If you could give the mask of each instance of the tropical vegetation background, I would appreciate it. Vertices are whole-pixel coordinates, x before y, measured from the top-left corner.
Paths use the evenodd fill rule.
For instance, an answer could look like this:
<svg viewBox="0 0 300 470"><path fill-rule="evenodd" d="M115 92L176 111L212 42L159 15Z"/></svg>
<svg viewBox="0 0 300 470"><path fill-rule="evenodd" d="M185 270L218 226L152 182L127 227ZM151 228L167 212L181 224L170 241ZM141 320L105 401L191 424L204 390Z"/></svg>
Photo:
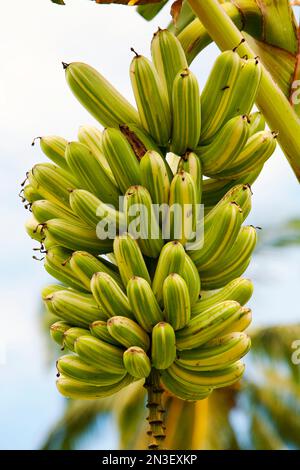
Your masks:
<svg viewBox="0 0 300 470"><path fill-rule="evenodd" d="M18 197L19 185L28 168L43 157L37 147L31 147L31 141L36 135L59 134L75 140L79 124L94 124L93 120L73 98L65 83L60 61L80 60L95 66L121 91L132 100L128 71L131 58L130 46L148 56L150 40L155 29L168 23L170 14L165 10L150 24L128 8L113 6L99 6L85 0L73 0L63 8L46 0L28 0L24 2L5 2L2 6L3 23L0 34L2 66L0 94L0 140L2 168L1 200L2 204L1 257L1 296L0 365L1 378L0 407L2 430L0 441L0 449L74 448L97 449L144 446L141 419L144 414L142 389L135 388L114 398L92 402L69 402L57 394L55 386L55 357L60 353L50 346L46 329L47 319L40 306L39 291L50 280L39 263L31 259L30 250L36 245L26 237L23 224L27 216ZM267 163L259 180L253 187L253 209L248 222L261 227L259 247L247 274L255 282L255 293L250 305L254 313L252 333L254 348L247 362L247 372L243 383L237 388L215 393L210 401L187 405L175 400L170 401L172 428L176 433L168 437L170 446L205 448L280 449L300 448L300 366L292 363L292 343L300 338L299 282L300 278L300 187L279 148L273 158ZM218 49L212 45L193 62L192 67L203 86ZM189 436L184 443L182 435Z"/></svg>

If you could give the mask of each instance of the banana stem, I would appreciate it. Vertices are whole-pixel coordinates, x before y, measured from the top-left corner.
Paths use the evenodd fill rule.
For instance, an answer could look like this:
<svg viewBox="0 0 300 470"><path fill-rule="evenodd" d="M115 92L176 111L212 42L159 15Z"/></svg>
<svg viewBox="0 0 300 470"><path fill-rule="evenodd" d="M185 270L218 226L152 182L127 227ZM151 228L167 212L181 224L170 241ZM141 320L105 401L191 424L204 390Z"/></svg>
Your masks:
<svg viewBox="0 0 300 470"><path fill-rule="evenodd" d="M264 115L271 130L279 132L278 140L299 182L300 180L300 120L281 90L274 81L267 69L263 66L263 71L261 84L257 99L257 105ZM212 38L222 51L236 48L241 57L245 55L249 57L256 56L242 34L229 17L217 0L189 0L190 5Z"/></svg>
<svg viewBox="0 0 300 470"><path fill-rule="evenodd" d="M147 419L149 424L149 429L148 433L150 440L148 448L154 450L158 450L163 449L163 443L165 439L166 435L165 436L164 416L165 410L163 405L162 398L164 390L162 388L160 384L160 378L159 373L156 369L152 369L151 373L147 379L146 379L144 387L147 389L148 394L148 398L147 407L149 410L149 414Z"/></svg>

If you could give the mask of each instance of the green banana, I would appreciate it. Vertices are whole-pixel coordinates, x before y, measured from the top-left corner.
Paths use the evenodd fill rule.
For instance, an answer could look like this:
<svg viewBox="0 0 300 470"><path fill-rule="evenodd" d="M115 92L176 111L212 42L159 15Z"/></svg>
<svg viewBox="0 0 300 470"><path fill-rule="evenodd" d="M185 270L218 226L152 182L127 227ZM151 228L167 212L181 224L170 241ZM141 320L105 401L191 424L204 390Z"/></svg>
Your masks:
<svg viewBox="0 0 300 470"><path fill-rule="evenodd" d="M120 273L121 278L125 287L126 287L129 280L134 276L138 276L144 278L151 285L151 281L143 256L136 240L128 233L125 233L121 235L116 237L113 244L113 249L116 260Z"/></svg>
<svg viewBox="0 0 300 470"><path fill-rule="evenodd" d="M35 189L31 184L27 184L21 191L20 194L21 199L22 197L22 202L24 202L26 201L30 204L43 198Z"/></svg>
<svg viewBox="0 0 300 470"><path fill-rule="evenodd" d="M76 183L67 175L65 171L51 163L44 163L42 164L36 164L29 173L28 176L29 181L33 188L44 198L61 206L66 209L70 209L69 204L69 192L76 187Z"/></svg>
<svg viewBox="0 0 300 470"><path fill-rule="evenodd" d="M251 323L252 319L252 310L246 307L242 307L240 310L239 315L236 320L229 325L222 333L222 335L231 334L229 333L238 332L242 332L246 330Z"/></svg>
<svg viewBox="0 0 300 470"><path fill-rule="evenodd" d="M79 126L78 134L78 138L79 142L87 146L99 161L102 166L113 181L114 179L112 172L103 152L102 143L102 132L98 128L89 125Z"/></svg>
<svg viewBox="0 0 300 470"><path fill-rule="evenodd" d="M189 248L188 253L195 264L200 273L217 263L221 255L222 255L231 249L239 233L242 222L242 211L239 205L234 202L230 202L218 209L210 226L206 232L204 224L204 234L194 245Z"/></svg>
<svg viewBox="0 0 300 470"><path fill-rule="evenodd" d="M182 47L176 36L166 29L159 29L153 36L151 44L151 53L153 62L162 82L164 87L168 90L170 104L172 100L172 94L174 79L179 71L188 67L187 61Z"/></svg>
<svg viewBox="0 0 300 470"><path fill-rule="evenodd" d="M248 116L249 122L249 137L250 137L258 132L264 131L265 129L266 123L263 114L259 111L253 113Z"/></svg>
<svg viewBox="0 0 300 470"><path fill-rule="evenodd" d="M45 136L38 138L40 142L40 147L44 154L57 165L68 172L69 170L68 164L65 158L65 150L68 142L64 138L57 136ZM32 144L33 146L35 143L35 139Z"/></svg>
<svg viewBox="0 0 300 470"><path fill-rule="evenodd" d="M43 229L43 225L39 224L39 223L34 216L32 216L26 221L25 225L25 229L30 238L31 238L41 243L43 242L45 238L45 234Z"/></svg>
<svg viewBox="0 0 300 470"><path fill-rule="evenodd" d="M202 287L207 290L216 289L222 287L234 278L241 276L250 262L251 256L257 242L257 233L255 227L251 226L243 226L235 242L231 248L220 257L210 269L201 271Z"/></svg>
<svg viewBox="0 0 300 470"><path fill-rule="evenodd" d="M171 184L170 191L169 204L170 208L168 224L166 225L167 233L163 234L165 238L169 238L174 240L178 240L184 245L193 241L195 237L198 218L197 198L195 185L192 176L188 173L180 170L180 173L176 174L173 179Z"/></svg>
<svg viewBox="0 0 300 470"><path fill-rule="evenodd" d="M42 289L41 294L42 299L44 299L55 292L63 290L68 289L67 287L62 285L63 284L50 284L52 285L48 285ZM61 323L60 321L59 323ZM62 323L64 323L63 321Z"/></svg>
<svg viewBox="0 0 300 470"><path fill-rule="evenodd" d="M249 135L249 126L246 116L237 116L229 120L219 131L214 137L214 139L207 145L203 145L197 148L197 153L202 162L203 172L206 176L213 176L221 172L235 160L244 148L247 142Z"/></svg>
<svg viewBox="0 0 300 470"><path fill-rule="evenodd" d="M178 352L176 363L183 368L193 371L209 371L227 368L245 355L249 350L251 346L251 340L245 333L234 332L212 340L206 345L195 349Z"/></svg>
<svg viewBox="0 0 300 470"><path fill-rule="evenodd" d="M107 173L101 162L91 151L86 145L78 142L71 142L67 145L66 152L66 159L71 170L77 177L80 185L80 189L85 189L91 192L101 199L104 203L108 203L118 207L119 201L121 194L118 188L111 177Z"/></svg>
<svg viewBox="0 0 300 470"><path fill-rule="evenodd" d="M187 284L181 276L175 273L171 273L165 280L163 284L164 317L169 324L173 327L175 331L183 328L189 322L191 314L190 298Z"/></svg>
<svg viewBox="0 0 300 470"><path fill-rule="evenodd" d="M243 374L245 367L241 361L234 362L234 364L222 369L206 371L201 372L188 370L182 367L178 364L174 363L169 367L168 372L171 376L184 385L192 387L206 387L219 388L228 386L240 380Z"/></svg>
<svg viewBox="0 0 300 470"><path fill-rule="evenodd" d="M154 327L152 331L151 354L151 359L153 367L157 369L163 370L168 368L174 361L176 357L176 341L175 334L174 330L170 324L164 322L160 322Z"/></svg>
<svg viewBox="0 0 300 470"><path fill-rule="evenodd" d="M63 320L69 323L73 326L86 327L95 320L103 320L106 318L90 294L79 292L72 290L62 290L53 293L45 298L44 297L44 302L50 312L54 314Z"/></svg>
<svg viewBox="0 0 300 470"><path fill-rule="evenodd" d="M194 182L196 193L196 200L197 204L201 204L202 196L202 189L203 181L202 170L202 166L201 161L197 154L193 152L186 152L182 157L179 162L178 168L178 172L184 171L190 174Z"/></svg>
<svg viewBox="0 0 300 470"><path fill-rule="evenodd" d="M68 398L77 399L90 399L103 398L112 395L128 385L133 382L133 379L128 373L123 379L116 383L108 386L91 385L78 380L71 379L63 376L58 379L56 383L57 388L60 393L64 396Z"/></svg>
<svg viewBox="0 0 300 470"><path fill-rule="evenodd" d="M144 156L147 151L154 151L158 153L164 158L164 154L160 148L150 135L144 130L139 126L133 123L128 124L119 126L120 130L127 140L135 154L137 159L141 162ZM166 166L169 172L168 165Z"/></svg>
<svg viewBox="0 0 300 470"><path fill-rule="evenodd" d="M234 87L240 71L241 65L241 60L238 54L232 51L225 51L218 56L208 78L208 79L201 95L201 110L202 118L201 141L202 144L210 140L224 124L228 121L229 117L227 111L231 103Z"/></svg>
<svg viewBox="0 0 300 470"><path fill-rule="evenodd" d="M125 372L123 361L123 349L105 342L92 336L79 336L74 345L75 351L83 361L105 371L109 371L113 374L121 374Z"/></svg>
<svg viewBox="0 0 300 470"><path fill-rule="evenodd" d="M75 224L78 219L72 211L68 210L57 204L46 199L41 199L32 203L31 208L33 214L37 221L41 224L45 223L49 220L56 218L68 219L71 223L74 220Z"/></svg>
<svg viewBox="0 0 300 470"><path fill-rule="evenodd" d="M134 276L128 281L127 288L127 294L130 305L136 320L142 327L145 331L151 332L153 327L158 323L164 319L163 314L148 281L140 277Z"/></svg>
<svg viewBox="0 0 300 470"><path fill-rule="evenodd" d="M125 214L117 210L113 207L103 202L90 192L81 189L77 189L70 192L70 205L73 211L80 219L91 227L99 229L99 230L106 229L103 233L107 233L108 232L114 235L120 231L124 231L126 227L126 221Z"/></svg>
<svg viewBox="0 0 300 470"><path fill-rule="evenodd" d="M128 348L124 353L123 360L125 368L130 375L138 379L146 378L150 375L151 369L151 365L150 360L143 349L135 346Z"/></svg>
<svg viewBox="0 0 300 470"><path fill-rule="evenodd" d="M78 290L82 290L86 291L87 288L76 275L71 268L70 263L70 258L73 252L57 245L47 249L46 258L45 256L44 266L46 270L49 274L57 279L57 280L70 287Z"/></svg>
<svg viewBox="0 0 300 470"><path fill-rule="evenodd" d="M223 334L223 331L238 318L241 307L236 301L224 301L209 308L191 319L185 327L181 330L176 332L176 345L178 350L187 349L193 349L201 346L220 334Z"/></svg>
<svg viewBox="0 0 300 470"><path fill-rule="evenodd" d="M137 239L140 248L143 254L151 258L157 258L161 250L163 243L161 232L158 221L157 216L153 207L151 197L147 189L142 186L132 186L126 191L124 202L124 212L125 212L128 231L133 237Z"/></svg>
<svg viewBox="0 0 300 470"><path fill-rule="evenodd" d="M269 131L262 131L253 135L248 140L243 149L235 159L220 172L218 173L217 177L236 179L246 176L258 167L262 167L275 151L277 134Z"/></svg>
<svg viewBox="0 0 300 470"><path fill-rule="evenodd" d="M149 192L152 200L154 204L165 205L162 209L162 216L161 218L163 221L167 213L167 205L169 200L170 182L170 169L167 168L168 164L167 163L160 154L153 150L151 151L147 151L140 162L141 180L142 184Z"/></svg>
<svg viewBox="0 0 300 470"><path fill-rule="evenodd" d="M168 96L168 92L157 72L153 64L146 58L140 55L136 54L131 63L130 70L130 78L140 118L143 127L154 139L160 145L167 145L171 134L171 121L170 106Z"/></svg>
<svg viewBox="0 0 300 470"><path fill-rule="evenodd" d="M176 378L170 375L168 369L163 371L162 372L161 381L163 386L173 395L174 395L182 400L189 401L195 401L204 399L208 397L212 390L212 388L208 387L204 387L200 386L194 387L189 384L184 384Z"/></svg>
<svg viewBox="0 0 300 470"><path fill-rule="evenodd" d="M58 321L51 325L50 329L50 333L51 337L59 346L63 347L64 337L64 333L72 326L67 323L67 322L62 321Z"/></svg>
<svg viewBox="0 0 300 470"><path fill-rule="evenodd" d="M130 319L122 316L112 316L107 322L107 327L109 332L111 336L123 346L127 348L134 346L139 347L146 351L150 348L150 340L148 335L137 323Z"/></svg>
<svg viewBox="0 0 300 470"><path fill-rule="evenodd" d="M184 267L184 271L180 274L185 281L187 285L189 293L191 307L195 304L199 298L200 294L201 284L200 277L197 269L194 263L188 255L186 254Z"/></svg>
<svg viewBox="0 0 300 470"><path fill-rule="evenodd" d="M185 251L181 243L177 241L173 241L168 243L162 248L158 261L153 280L152 287L153 292L158 302L162 307L163 303L163 284L168 275L172 273L176 273L182 276L184 271L185 265Z"/></svg>
<svg viewBox="0 0 300 470"><path fill-rule="evenodd" d="M253 291L253 286L252 282L248 279L242 278L237 278L230 282L224 287L216 292L204 292L204 294L197 303L192 306L191 313L192 317L197 315L209 308L213 306L214 304L229 300L233 300L237 302L241 305L245 305L250 299L252 295Z"/></svg>
<svg viewBox="0 0 300 470"><path fill-rule="evenodd" d="M73 327L68 329L64 332L63 339L63 348L67 348L70 352L75 352L75 341L81 336L85 336L90 334L90 333L87 329L78 327Z"/></svg>
<svg viewBox="0 0 300 470"><path fill-rule="evenodd" d="M98 320L90 324L90 330L91 334L97 338L110 344L116 345L117 346L121 344L113 338L110 334L107 327L107 322L105 321Z"/></svg>
<svg viewBox="0 0 300 470"><path fill-rule="evenodd" d="M87 383L90 385L104 386L108 386L116 383L123 379L127 372L125 372L118 374L111 373L108 371L104 371L92 365L86 363L77 356L73 355L64 355L58 359L56 364L58 373L66 377Z"/></svg>
<svg viewBox="0 0 300 470"><path fill-rule="evenodd" d="M171 151L178 155L182 155L187 151L196 149L200 139L201 127L201 109L199 85L196 77L187 67L176 75L173 85L172 98L172 115L173 121L171 143Z"/></svg>
<svg viewBox="0 0 300 470"><path fill-rule="evenodd" d="M129 186L140 184L141 179L138 159L133 149L128 141L121 131L121 130L108 127L104 130L102 140L102 145L105 156L109 164L115 179L122 193L125 193Z"/></svg>
<svg viewBox="0 0 300 470"><path fill-rule="evenodd" d="M67 82L76 98L93 116L97 120L105 127L117 127L121 124L132 122L139 123L138 113L126 99L96 70L88 65L80 62L75 62L70 64L63 64L65 70Z"/></svg>
<svg viewBox="0 0 300 470"><path fill-rule="evenodd" d="M103 272L109 275L117 283L119 287L124 288L120 277L118 273L112 269L113 265L109 266L107 262L94 256L87 252L81 251L76 251L72 253L70 260L70 266L72 270L74 275L78 278L86 290L90 290L91 279L95 273L99 272Z"/></svg>
<svg viewBox="0 0 300 470"><path fill-rule="evenodd" d="M48 221L44 226L44 230L46 234L49 233L51 238L58 244L63 246L71 250L85 250L95 254L109 253L112 249L113 241L109 239L100 240L96 234L96 230L80 221L75 223L65 219L57 218Z"/></svg>
<svg viewBox="0 0 300 470"><path fill-rule="evenodd" d="M90 287L95 300L101 309L106 318L106 319L112 317L117 314L130 318L134 318L128 299L122 290L114 279L108 274L104 272L97 272L92 276Z"/></svg>

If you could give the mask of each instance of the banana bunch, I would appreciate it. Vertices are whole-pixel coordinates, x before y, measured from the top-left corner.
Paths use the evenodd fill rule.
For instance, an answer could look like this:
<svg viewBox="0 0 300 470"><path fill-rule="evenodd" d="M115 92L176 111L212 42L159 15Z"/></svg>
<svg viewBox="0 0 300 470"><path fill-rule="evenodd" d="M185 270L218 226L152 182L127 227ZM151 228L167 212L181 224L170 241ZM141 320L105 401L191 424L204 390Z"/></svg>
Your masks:
<svg viewBox="0 0 300 470"><path fill-rule="evenodd" d="M250 348L250 339L244 332L251 322L251 310L245 306L252 294L252 282L241 277L250 261L257 239L256 228L242 224L251 210L251 184L275 149L275 134L265 130L264 120L259 113L250 114L260 82L261 70L258 60L241 59L234 51L223 52L218 58L202 94L195 76L189 69L183 49L174 34L160 29L154 36L151 45L152 62L134 51L130 74L137 110L96 70L83 63L64 64L67 82L77 99L104 127L103 132L91 126L80 126L77 141L70 142L58 136L40 137L41 150L52 162L36 164L27 174L28 183L23 187L21 196L33 215L25 225L29 236L39 242L45 268L59 283L47 286L41 294L46 307L58 320L50 328L52 339L68 352L57 360L59 391L67 397L89 399L108 396L137 380L148 378L153 370L159 371L161 383L166 390L184 400L199 400L208 396L213 389L230 385L241 378L244 368L241 359ZM199 216L201 202L205 207L205 213Z"/></svg>

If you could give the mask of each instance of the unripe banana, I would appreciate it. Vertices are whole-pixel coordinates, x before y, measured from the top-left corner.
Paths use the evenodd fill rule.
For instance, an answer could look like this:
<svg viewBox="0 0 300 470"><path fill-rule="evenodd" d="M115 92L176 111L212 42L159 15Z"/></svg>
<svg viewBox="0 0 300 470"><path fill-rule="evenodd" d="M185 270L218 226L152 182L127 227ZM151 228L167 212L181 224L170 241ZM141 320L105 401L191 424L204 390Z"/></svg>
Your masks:
<svg viewBox="0 0 300 470"><path fill-rule="evenodd" d="M218 177L236 179L246 176L258 167L262 167L275 151L277 134L269 131L261 131L250 137L242 150L239 154L228 166L218 173Z"/></svg>
<svg viewBox="0 0 300 470"><path fill-rule="evenodd" d="M238 116L231 119L222 127L209 144L198 147L197 152L198 155L201 160L203 168L203 173L208 176L213 176L221 172L234 161L244 148L247 142L249 135L249 126L246 116Z"/></svg>
<svg viewBox="0 0 300 470"><path fill-rule="evenodd" d="M72 254L70 261L70 266L72 270L75 275L79 279L86 290L90 290L91 280L94 274L98 272L102 272L106 273L112 277L119 287L124 288L120 277L117 271L113 270L113 265L102 259L97 258L87 252L81 251L77 251Z"/></svg>
<svg viewBox="0 0 300 470"><path fill-rule="evenodd" d="M76 352L82 360L104 371L108 371L113 374L120 374L124 373L123 356L123 349L105 342L92 336L80 336L75 342L74 347Z"/></svg>
<svg viewBox="0 0 300 470"><path fill-rule="evenodd" d="M227 114L228 118L242 114L248 115L250 113L255 102L261 79L262 73L262 68L258 58L242 59L239 74L232 90L232 97L230 105L227 109Z"/></svg>
<svg viewBox="0 0 300 470"><path fill-rule="evenodd" d="M142 161L144 156L147 151L154 151L158 153L163 157L164 155L161 149L149 134L139 126L133 123L126 124L119 126L120 130L125 137L132 148L138 160L138 161Z"/></svg>
<svg viewBox="0 0 300 470"><path fill-rule="evenodd" d="M109 128L104 130L102 144L104 153L109 164L115 179L122 193L125 193L128 188L132 185L140 184L141 177L138 159L127 139L119 129Z"/></svg>
<svg viewBox="0 0 300 470"><path fill-rule="evenodd" d="M34 216L31 216L30 218L26 220L25 227L25 229L30 238L42 243L45 238L45 234L43 228L43 227L37 220Z"/></svg>
<svg viewBox="0 0 300 470"><path fill-rule="evenodd" d="M197 154L193 152L187 152L180 160L178 167L178 172L184 171L190 174L194 182L195 187L196 191L196 198L197 204L201 204L202 196L202 186L203 182L202 171L202 166L201 161Z"/></svg>
<svg viewBox="0 0 300 470"><path fill-rule="evenodd" d="M219 338L214 339L204 346L195 349L178 352L176 363L186 369L194 371L209 371L227 368L240 359L248 352L251 346L251 339L244 333L235 332L223 336Z"/></svg>
<svg viewBox="0 0 300 470"><path fill-rule="evenodd" d="M202 287L207 290L216 289L222 287L233 279L242 275L248 265L257 242L257 233L255 227L251 226L243 226L233 246L218 259L214 265L211 265L210 269L201 271Z"/></svg>
<svg viewBox="0 0 300 470"><path fill-rule="evenodd" d="M187 325L181 330L176 333L176 345L179 350L186 349L193 349L201 346L220 334L223 334L223 331L238 318L241 307L236 301L226 301L215 305L204 311L191 319Z"/></svg>
<svg viewBox="0 0 300 470"><path fill-rule="evenodd" d="M104 321L105 317L93 298L90 294L83 293L72 290L63 290L52 293L43 300L49 310L63 320L71 324L72 326L87 327L94 321L100 319Z"/></svg>
<svg viewBox="0 0 300 470"><path fill-rule="evenodd" d="M185 281L187 285L189 291L190 303L192 307L198 300L200 294L201 284L200 277L197 269L194 263L188 255L186 254L184 267L184 271L181 275Z"/></svg>
<svg viewBox="0 0 300 470"><path fill-rule="evenodd" d="M107 386L102 386L92 385L76 380L65 377L61 377L57 380L56 385L59 392L64 396L68 398L77 399L90 399L103 398L112 395L128 385L133 382L133 379L128 373L122 380L114 384Z"/></svg>
<svg viewBox="0 0 300 470"><path fill-rule="evenodd" d="M134 318L128 299L122 290L114 279L108 274L104 272L98 272L93 275L91 282L91 290L95 300L101 309L106 318L110 318L117 314L121 314L122 316L130 318Z"/></svg>
<svg viewBox="0 0 300 470"><path fill-rule="evenodd" d="M50 284L52 285L48 285L42 289L41 294L42 299L44 299L48 296L53 294L55 292L68 289L66 288L68 287L61 285L63 284ZM60 321L59 323L61 323ZM63 321L62 323L64 323Z"/></svg>
<svg viewBox="0 0 300 470"><path fill-rule="evenodd" d="M27 184L23 189L20 194L21 199L22 197L22 202L25 202L25 199L28 203L32 204L32 203L41 199L43 199L43 198L36 190L31 184Z"/></svg>
<svg viewBox="0 0 300 470"><path fill-rule="evenodd" d="M87 329L78 327L73 327L68 329L64 332L63 343L63 347L67 348L70 352L75 352L74 345L75 345L75 341L81 336L86 336L90 334L90 333Z"/></svg>
<svg viewBox="0 0 300 470"><path fill-rule="evenodd" d="M172 117L173 119L171 145L171 151L178 155L182 155L189 150L195 150L199 142L201 130L201 109L199 85L196 76L187 68L176 75L173 85L172 98Z"/></svg>
<svg viewBox="0 0 300 470"><path fill-rule="evenodd" d="M67 145L66 152L66 159L70 168L74 175L76 175L80 185L80 189L85 189L91 192L101 199L103 202L111 204L118 208L120 192L113 180L107 173L100 161L91 151L87 146L78 142L71 142Z"/></svg>
<svg viewBox="0 0 300 470"><path fill-rule="evenodd" d="M182 400L189 401L196 401L204 399L208 397L212 390L212 388L206 387L202 387L198 386L196 387L189 384L184 384L176 378L170 375L169 370L163 370L162 373L161 381L163 385L169 392Z"/></svg>
<svg viewBox="0 0 300 470"><path fill-rule="evenodd" d="M78 134L78 138L79 142L87 146L99 161L105 170L109 175L114 182L114 178L111 170L103 152L102 143L102 131L95 127L89 125L85 125L79 127Z"/></svg>
<svg viewBox="0 0 300 470"><path fill-rule="evenodd" d="M31 208L33 214L37 221L42 224L52 219L56 218L60 218L69 220L70 222L74 221L75 222L79 220L72 211L65 208L57 204L46 199L41 199L32 203Z"/></svg>
<svg viewBox="0 0 300 470"><path fill-rule="evenodd" d="M186 283L183 278L179 275L175 273L171 273L165 280L163 284L164 317L169 324L173 327L175 331L181 329L190 321L191 311L189 291Z"/></svg>
<svg viewBox="0 0 300 470"><path fill-rule="evenodd" d="M113 338L110 334L107 327L107 322L105 321L97 320L99 321L94 321L90 326L90 330L91 334L97 338L110 344L112 344L118 346L121 344Z"/></svg>
<svg viewBox="0 0 300 470"><path fill-rule="evenodd" d="M70 192L70 205L75 214L84 222L91 227L99 229L109 227L104 233L111 230L113 235L120 231L124 231L126 227L126 219L124 213L117 210L113 207L103 202L94 195L88 191L80 189L76 189ZM99 222L102 222L99 226Z"/></svg>
<svg viewBox="0 0 300 470"><path fill-rule="evenodd" d="M169 201L170 181L170 170L167 170L168 164L158 152L154 151L148 151L143 157L140 163L141 179L142 184L150 193L153 203L159 205L163 204L167 205ZM166 215L167 209L162 208L162 215L161 219L164 220L164 216Z"/></svg>
<svg viewBox="0 0 300 470"><path fill-rule="evenodd" d="M123 379L126 374L125 370L122 374L113 374L108 371L104 371L92 365L86 363L77 356L75 355L66 355L59 358L56 364L58 372L64 376L69 378L88 383L90 385L106 386L114 384L118 382Z"/></svg>
<svg viewBox="0 0 300 470"><path fill-rule="evenodd" d="M249 137L250 137L258 132L264 131L265 129L266 123L263 114L259 111L253 113L248 116L249 122Z"/></svg>
<svg viewBox="0 0 300 470"><path fill-rule="evenodd" d="M126 99L95 69L84 63L75 62L70 64L63 64L66 71L66 79L72 91L81 104L105 127L117 127L121 124L129 122L139 122L138 113Z"/></svg>
<svg viewBox="0 0 300 470"><path fill-rule="evenodd" d="M137 323L130 319L122 316L113 316L108 320L107 325L108 330L111 336L123 346L127 348L134 346L140 347L145 351L149 350L150 344L150 340L148 335Z"/></svg>
<svg viewBox="0 0 300 470"><path fill-rule="evenodd" d="M130 375L138 379L140 379L148 377L151 371L151 365L150 360L143 349L133 346L135 347L131 347L124 352L123 359L124 364L125 368Z"/></svg>
<svg viewBox="0 0 300 470"><path fill-rule="evenodd" d="M62 347L64 342L64 334L71 326L66 322L62 321L58 321L51 325L50 329L50 333L51 337L58 345Z"/></svg>
<svg viewBox="0 0 300 470"><path fill-rule="evenodd" d="M223 369L199 372L195 371L191 371L186 369L175 363L174 362L168 370L168 374L186 386L194 387L206 387L219 388L228 386L240 380L243 374L245 367L241 361L237 361L232 365Z"/></svg>
<svg viewBox="0 0 300 470"><path fill-rule="evenodd" d="M153 292L159 304L163 306L163 285L164 281L170 273L177 273L182 276L184 272L186 255L183 247L181 243L177 241L173 241L168 243L162 248L157 265L153 280L152 287Z"/></svg>
<svg viewBox="0 0 300 470"><path fill-rule="evenodd" d="M230 202L235 202L241 207L242 211L242 216L243 222L249 214L251 209L252 197L252 191L250 185L246 184L237 184L230 189L226 193L218 203L209 213L205 218L205 228L208 229L210 224L220 209L220 207L224 206Z"/></svg>
<svg viewBox="0 0 300 470"><path fill-rule="evenodd" d="M134 276L138 276L144 278L150 285L151 283L150 277L142 254L140 249L136 241L131 235L127 234L123 234L115 238L113 245L113 250L124 286L126 287L129 280Z"/></svg>
<svg viewBox="0 0 300 470"><path fill-rule="evenodd" d="M140 277L134 276L129 281L127 285L127 294L131 308L134 314L136 320L146 331L151 332L153 327L158 323L164 319L163 314L152 290L148 282L144 279Z"/></svg>
<svg viewBox="0 0 300 470"><path fill-rule="evenodd" d="M160 322L153 328L152 333L152 338L151 357L152 365L157 369L163 370L168 368L174 361L176 357L176 341L175 334L174 330L170 324L164 322Z"/></svg>
<svg viewBox="0 0 300 470"><path fill-rule="evenodd" d="M124 212L126 216L128 231L133 237L137 239L140 248L143 254L151 258L157 258L163 246L163 242L157 216L152 205L151 197L147 189L142 186L132 186L126 191L124 202Z"/></svg>
<svg viewBox="0 0 300 470"><path fill-rule="evenodd" d="M102 240L96 236L96 230L80 221L75 223L59 218L49 220L44 226L45 234L49 233L51 237L56 243L65 247L71 250L85 250L95 254L110 253L112 250L113 241L109 239Z"/></svg>
<svg viewBox="0 0 300 470"><path fill-rule="evenodd" d="M230 202L220 208L217 214L212 221L211 225L207 231L204 228L204 241L202 236L197 243L189 248L188 254L194 262L201 274L203 270L207 270L219 260L220 256L226 253L233 245L239 233L242 222L242 212L240 206L234 202Z"/></svg>
<svg viewBox="0 0 300 470"><path fill-rule="evenodd" d="M143 127L154 139L160 145L167 145L171 134L171 119L170 108L167 90L160 78L153 64L146 58L140 55L136 55L131 62L130 71L131 82L138 110L141 122Z"/></svg>
<svg viewBox="0 0 300 470"><path fill-rule="evenodd" d="M238 54L232 51L225 51L218 56L201 95L201 109L202 119L201 142L205 143L210 140L229 118L227 110L230 105L234 88L241 66L241 60Z"/></svg>
<svg viewBox="0 0 300 470"><path fill-rule="evenodd" d="M57 279L57 280L70 287L78 290L82 290L86 291L88 289L86 287L72 270L70 264L70 258L73 252L57 245L47 249L46 258L45 256L44 266L46 270L49 274Z"/></svg>
<svg viewBox="0 0 300 470"><path fill-rule="evenodd" d="M237 302L241 305L245 305L250 299L252 295L253 291L253 286L252 282L248 279L242 278L237 278L230 282L224 287L216 292L204 292L204 294L197 303L192 306L191 313L192 317L197 315L209 308L213 306L214 304L229 300L233 300Z"/></svg>
<svg viewBox="0 0 300 470"><path fill-rule="evenodd" d="M184 51L176 36L168 30L159 28L157 32L153 36L151 44L151 53L153 62L162 82L163 82L164 86L168 91L169 101L171 104L172 96L173 83L176 76L179 71L188 67Z"/></svg>
<svg viewBox="0 0 300 470"><path fill-rule="evenodd" d="M191 175L181 170L180 173L176 174L173 179L171 184L169 201L170 211L169 215L170 233L166 233L165 238L170 238L174 240L179 240L184 245L187 243L191 243L195 239L198 217L197 196L194 181Z"/></svg>
<svg viewBox="0 0 300 470"><path fill-rule="evenodd" d="M69 171L68 164L65 158L65 150L68 142L64 138L57 136L45 136L39 138L40 144L41 149L45 155L57 165L67 171ZM33 146L34 145L36 138L33 142Z"/></svg>
<svg viewBox="0 0 300 470"><path fill-rule="evenodd" d="M77 186L70 178L66 176L66 172L58 167L50 163L44 163L42 164L36 164L29 173L28 176L29 181L35 190L45 198L67 209L70 209L69 204L69 191Z"/></svg>
<svg viewBox="0 0 300 470"><path fill-rule="evenodd" d="M239 315L235 321L225 329L222 333L222 335L229 334L235 332L242 332L246 330L248 328L251 323L252 319L252 310L246 307L242 307L240 310Z"/></svg>

